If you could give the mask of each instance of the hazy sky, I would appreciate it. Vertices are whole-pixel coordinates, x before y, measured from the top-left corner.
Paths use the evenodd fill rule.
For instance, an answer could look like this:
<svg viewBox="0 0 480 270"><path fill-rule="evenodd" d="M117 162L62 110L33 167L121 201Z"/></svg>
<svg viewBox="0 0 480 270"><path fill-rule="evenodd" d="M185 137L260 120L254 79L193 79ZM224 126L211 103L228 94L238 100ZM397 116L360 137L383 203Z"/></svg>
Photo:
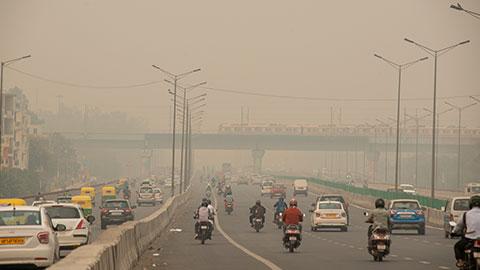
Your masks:
<svg viewBox="0 0 480 270"><path fill-rule="evenodd" d="M0 0L0 57L2 61L32 53L32 58L11 66L45 78L77 84L103 86L122 86L161 80L167 77L150 66L155 64L174 73L181 73L200 66L202 71L186 79L185 83L194 83L206 80L209 87L246 91L268 94L329 98L396 99L397 74L394 69L372 55L376 52L396 62L408 62L427 55L421 50L402 40L407 37L433 48L441 48L469 39L471 43L451 51L439 58L438 96L457 96L480 95L480 20L449 8L453 0L401 0L266 1L117 1L40 1ZM214 131L221 122L239 122L241 105L250 107L251 122L312 123L327 123L330 118L329 112L332 105L343 107L344 123L375 122L375 118L395 116L395 102L341 102L268 98L209 91L205 128ZM151 131L168 130L170 97L166 92L170 86L164 83L143 87L124 89L94 89L64 86L31 78L11 70L5 70L5 88L18 86L27 90L33 108L56 109L56 95L63 95L65 104L81 107L85 104L100 107L106 110L122 110L148 119ZM431 58L408 69L404 75L402 97L431 99L433 88L433 62ZM480 104L464 113L465 123L471 126L480 126ZM415 108L431 107L431 100L410 100L403 103L409 113L414 113ZM480 0L464 0L460 2L464 7L480 12ZM471 103L467 98L457 98L450 101L460 105ZM453 124L456 116L451 112L445 119L445 123Z"/></svg>

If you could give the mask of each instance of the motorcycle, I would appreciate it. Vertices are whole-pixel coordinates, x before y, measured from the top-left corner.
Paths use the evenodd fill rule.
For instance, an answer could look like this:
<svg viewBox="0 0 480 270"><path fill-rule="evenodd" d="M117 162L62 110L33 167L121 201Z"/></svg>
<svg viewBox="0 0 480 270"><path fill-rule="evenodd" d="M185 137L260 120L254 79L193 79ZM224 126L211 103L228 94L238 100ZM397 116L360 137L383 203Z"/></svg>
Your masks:
<svg viewBox="0 0 480 270"><path fill-rule="evenodd" d="M201 222L199 227L199 231L198 238L201 242L202 245L206 243L204 242L208 239L212 240L211 239L211 235L210 226L209 222Z"/></svg>
<svg viewBox="0 0 480 270"><path fill-rule="evenodd" d="M226 202L225 205L225 210L228 215L232 215L231 214L233 211L233 203L230 202Z"/></svg>
<svg viewBox="0 0 480 270"><path fill-rule="evenodd" d="M282 216L283 218L283 213L279 212L281 213L278 213L275 217L274 222L278 227L278 229L281 229L283 226L283 221Z"/></svg>
<svg viewBox="0 0 480 270"><path fill-rule="evenodd" d="M480 239L475 239L477 240L474 240L472 245L467 246L465 250L465 256L464 261L465 263L461 270L476 270L480 269ZM450 220L449 225L453 228L455 228L457 224L455 222L451 221ZM459 235L454 234L452 229L451 237Z"/></svg>
<svg viewBox="0 0 480 270"><path fill-rule="evenodd" d="M300 227L297 225L288 225L285 229L284 235L283 242L284 247L290 251L288 252L292 252L300 246L301 242L301 234Z"/></svg>
<svg viewBox="0 0 480 270"><path fill-rule="evenodd" d="M387 228L381 227L375 227L372 231L371 235L369 239L368 251L370 255L372 255L375 261L381 262L385 256L389 254L390 250L391 238L390 234Z"/></svg>
<svg viewBox="0 0 480 270"><path fill-rule="evenodd" d="M253 223L253 228L254 228L256 232L259 232L261 228L262 229L264 225L263 226L262 218L254 218Z"/></svg>

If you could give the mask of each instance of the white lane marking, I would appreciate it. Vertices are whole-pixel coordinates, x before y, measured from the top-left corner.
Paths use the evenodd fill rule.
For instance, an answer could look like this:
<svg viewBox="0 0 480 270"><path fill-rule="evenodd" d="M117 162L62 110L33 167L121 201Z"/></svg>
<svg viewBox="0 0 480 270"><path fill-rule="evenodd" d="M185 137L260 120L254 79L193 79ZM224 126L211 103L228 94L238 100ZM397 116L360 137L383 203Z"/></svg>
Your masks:
<svg viewBox="0 0 480 270"><path fill-rule="evenodd" d="M409 257L404 257L404 259L408 261L412 261L413 259Z"/></svg>
<svg viewBox="0 0 480 270"><path fill-rule="evenodd" d="M439 266L439 269L447 270L452 268L445 266L444 266Z"/></svg>
<svg viewBox="0 0 480 270"><path fill-rule="evenodd" d="M395 254L391 254L390 256L395 258L399 256Z"/></svg>
<svg viewBox="0 0 480 270"><path fill-rule="evenodd" d="M431 263L427 261L419 261L419 263L427 265L430 265Z"/></svg>
<svg viewBox="0 0 480 270"><path fill-rule="evenodd" d="M219 216L217 215L215 219L215 224L217 228L217 229L225 238L228 242L242 251L249 256L264 264L266 266L272 270L282 270L282 269L272 262L260 256L249 250L235 241L226 233L225 233L220 225L219 220ZM215 203L217 206L217 201L215 197Z"/></svg>

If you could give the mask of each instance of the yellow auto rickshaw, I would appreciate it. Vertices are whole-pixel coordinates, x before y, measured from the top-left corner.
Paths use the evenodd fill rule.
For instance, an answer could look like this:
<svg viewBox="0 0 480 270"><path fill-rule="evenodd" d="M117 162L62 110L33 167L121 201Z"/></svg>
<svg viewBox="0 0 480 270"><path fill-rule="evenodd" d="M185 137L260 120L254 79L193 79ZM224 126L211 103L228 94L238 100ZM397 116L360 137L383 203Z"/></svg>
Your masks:
<svg viewBox="0 0 480 270"><path fill-rule="evenodd" d="M90 196L90 197L92 201L93 205L95 205L95 200L96 196L95 189L94 187L82 187L80 191L80 195L83 195Z"/></svg>
<svg viewBox="0 0 480 270"><path fill-rule="evenodd" d="M77 196L73 196L71 200L73 204L78 204L83 210L85 216L89 216L92 215L92 201L89 195L77 195Z"/></svg>
<svg viewBox="0 0 480 270"><path fill-rule="evenodd" d="M106 186L102 187L102 206L106 199L107 200L112 199L116 199L116 191L115 187L111 186Z"/></svg>
<svg viewBox="0 0 480 270"><path fill-rule="evenodd" d="M3 206L26 206L27 204L25 200L24 199L16 198L3 198L5 199L0 199L0 207Z"/></svg>

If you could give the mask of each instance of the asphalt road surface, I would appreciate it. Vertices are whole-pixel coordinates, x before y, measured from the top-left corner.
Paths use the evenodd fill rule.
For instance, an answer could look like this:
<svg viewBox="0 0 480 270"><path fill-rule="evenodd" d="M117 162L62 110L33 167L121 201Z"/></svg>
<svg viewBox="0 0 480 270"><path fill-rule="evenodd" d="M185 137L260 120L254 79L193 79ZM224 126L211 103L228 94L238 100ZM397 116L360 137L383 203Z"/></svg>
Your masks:
<svg viewBox="0 0 480 270"><path fill-rule="evenodd" d="M456 240L445 239L441 230L429 227L423 237L407 231L395 231L393 235L391 253L383 262L374 262L372 257L367 252L367 233L368 224L364 223L363 210L354 206L350 209L351 224L347 233L336 230L316 232L311 232L309 224L310 217L309 208L317 196L311 192L307 198L300 195L298 198L299 206L306 215L305 219L302 246L294 253L288 253L281 245L282 232L272 224L274 198L260 197L260 188L256 186L240 186L234 185L233 190L235 200L235 209L230 217L224 212L223 203L219 203L217 219L226 236L222 235L217 227L214 232L213 240L201 245L199 241L193 239L193 224L192 213L199 205L203 188L197 188L192 200L178 212L170 228L181 229L181 232L170 232L155 241L136 266L135 270L154 269L311 269L317 268L342 270L347 269L407 269L411 270L440 269L454 269L453 245ZM259 198L267 208L266 225L258 234L248 225L249 208ZM289 189L288 198L293 193Z"/></svg>

